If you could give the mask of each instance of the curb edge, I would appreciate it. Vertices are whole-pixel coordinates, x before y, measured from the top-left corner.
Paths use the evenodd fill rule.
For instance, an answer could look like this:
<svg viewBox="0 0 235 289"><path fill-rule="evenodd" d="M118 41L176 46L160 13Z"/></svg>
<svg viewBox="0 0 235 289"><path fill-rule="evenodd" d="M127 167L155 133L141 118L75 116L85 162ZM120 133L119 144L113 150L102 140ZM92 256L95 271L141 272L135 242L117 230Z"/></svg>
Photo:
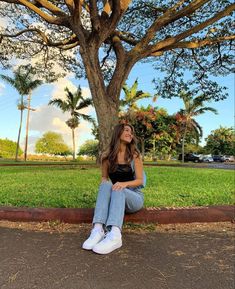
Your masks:
<svg viewBox="0 0 235 289"><path fill-rule="evenodd" d="M173 224L180 223L207 222L234 222L235 218L235 206L231 205L219 205L217 206L197 207L175 208L167 208L163 207L151 208L145 208L133 214L125 214L124 222L143 223ZM57 220L61 222L70 223L91 223L94 210L93 208L39 208L17 207L0 207L0 220L33 222L50 221Z"/></svg>

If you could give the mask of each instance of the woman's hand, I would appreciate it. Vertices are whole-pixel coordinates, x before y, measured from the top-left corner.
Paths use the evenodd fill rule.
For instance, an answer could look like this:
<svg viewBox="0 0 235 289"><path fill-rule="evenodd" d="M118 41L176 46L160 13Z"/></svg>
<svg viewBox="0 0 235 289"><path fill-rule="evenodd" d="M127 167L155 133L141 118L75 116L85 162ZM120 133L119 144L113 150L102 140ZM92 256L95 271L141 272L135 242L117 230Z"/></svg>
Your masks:
<svg viewBox="0 0 235 289"><path fill-rule="evenodd" d="M112 186L112 190L122 190L126 188L127 186L128 185L124 182L117 182Z"/></svg>

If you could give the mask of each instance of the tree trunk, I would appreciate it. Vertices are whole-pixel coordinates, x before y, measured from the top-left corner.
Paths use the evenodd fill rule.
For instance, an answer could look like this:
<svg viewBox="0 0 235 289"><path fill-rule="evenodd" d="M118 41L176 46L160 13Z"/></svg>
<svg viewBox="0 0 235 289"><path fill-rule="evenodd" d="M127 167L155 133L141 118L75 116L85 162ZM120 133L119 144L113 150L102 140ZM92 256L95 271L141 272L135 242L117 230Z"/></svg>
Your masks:
<svg viewBox="0 0 235 289"><path fill-rule="evenodd" d="M144 162L145 148L145 143L143 138L140 139L141 143L141 149L142 159Z"/></svg>
<svg viewBox="0 0 235 289"><path fill-rule="evenodd" d="M117 81L113 81L110 86L106 89L103 77L99 62L98 56L98 52L95 48L91 48L86 47L86 51L83 49L79 49L84 62L87 76L96 112L98 123L99 145L99 157L107 148L110 142L113 128L118 122L119 100L122 85L125 79L125 75L120 72L118 74L123 80L118 79Z"/></svg>
<svg viewBox="0 0 235 289"><path fill-rule="evenodd" d="M182 163L184 163L184 146L185 138L183 135L182 144Z"/></svg>
<svg viewBox="0 0 235 289"><path fill-rule="evenodd" d="M18 161L18 156L20 144L20 139L22 126L23 114L23 96L21 96L21 102L20 117L20 124L18 134L17 145L16 150L15 161Z"/></svg>
<svg viewBox="0 0 235 289"><path fill-rule="evenodd" d="M101 43L99 43L99 36L89 40L76 26L73 26L74 33L78 35L80 39L80 52L86 71L86 75L88 80L91 93L97 116L99 133L99 157L105 149L107 149L111 139L113 128L118 122L119 105L121 89L138 57L138 53L131 55L127 55L121 44L117 39L113 43L115 53L117 57L115 69L108 86L106 87L102 70L99 58L99 47Z"/></svg>
<svg viewBox="0 0 235 289"><path fill-rule="evenodd" d="M187 123L185 129L185 130L183 134L182 143L182 163L184 163L185 148L185 140L187 132Z"/></svg>
<svg viewBox="0 0 235 289"><path fill-rule="evenodd" d="M73 149L73 161L75 161L75 139L74 128L72 128L72 135Z"/></svg>
<svg viewBox="0 0 235 289"><path fill-rule="evenodd" d="M27 111L28 109L27 114L26 130L25 146L24 157L24 161L27 161L27 157L28 141L28 137L29 125L30 109L31 94L29 94L28 97L28 104Z"/></svg>

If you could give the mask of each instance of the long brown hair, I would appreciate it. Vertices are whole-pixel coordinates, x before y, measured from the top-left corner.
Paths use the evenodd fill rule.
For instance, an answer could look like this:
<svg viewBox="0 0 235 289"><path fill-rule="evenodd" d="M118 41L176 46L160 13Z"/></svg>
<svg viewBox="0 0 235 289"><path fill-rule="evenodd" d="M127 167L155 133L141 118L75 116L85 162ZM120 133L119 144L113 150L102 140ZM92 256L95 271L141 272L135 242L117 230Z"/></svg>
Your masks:
<svg viewBox="0 0 235 289"><path fill-rule="evenodd" d="M115 126L113 132L110 144L108 149L104 154L102 158L102 163L104 160L108 160L109 166L109 171L111 172L115 171L115 170L117 166L117 158L120 147L120 137L124 130L125 126L127 126L131 128L132 133L133 137L131 142L126 145L126 149L124 159L126 163L130 163L133 159L134 155L138 156L137 157L141 154L140 153L137 147L137 141L135 135L134 129L132 125L123 123Z"/></svg>

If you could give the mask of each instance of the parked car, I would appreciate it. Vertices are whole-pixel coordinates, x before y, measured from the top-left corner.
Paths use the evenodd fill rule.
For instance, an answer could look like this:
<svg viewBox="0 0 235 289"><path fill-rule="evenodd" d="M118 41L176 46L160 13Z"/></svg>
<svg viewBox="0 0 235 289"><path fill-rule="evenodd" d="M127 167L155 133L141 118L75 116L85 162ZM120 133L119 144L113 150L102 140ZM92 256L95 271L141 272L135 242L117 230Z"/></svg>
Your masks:
<svg viewBox="0 0 235 289"><path fill-rule="evenodd" d="M212 157L210 156L205 156L202 158L202 162L209 162L207 163L212 162L214 161Z"/></svg>
<svg viewBox="0 0 235 289"><path fill-rule="evenodd" d="M212 157L215 163L216 162L224 162L225 160L224 156L220 155L213 155Z"/></svg>
<svg viewBox="0 0 235 289"><path fill-rule="evenodd" d="M188 153L184 155L184 160L185 162L189 161L196 162L194 163L199 162L201 161L201 160L199 156L195 154L191 153ZM178 160L182 160L182 154L180 154Z"/></svg>
<svg viewBox="0 0 235 289"><path fill-rule="evenodd" d="M234 162L235 160L234 156L225 155L224 157L224 161L229 162Z"/></svg>

